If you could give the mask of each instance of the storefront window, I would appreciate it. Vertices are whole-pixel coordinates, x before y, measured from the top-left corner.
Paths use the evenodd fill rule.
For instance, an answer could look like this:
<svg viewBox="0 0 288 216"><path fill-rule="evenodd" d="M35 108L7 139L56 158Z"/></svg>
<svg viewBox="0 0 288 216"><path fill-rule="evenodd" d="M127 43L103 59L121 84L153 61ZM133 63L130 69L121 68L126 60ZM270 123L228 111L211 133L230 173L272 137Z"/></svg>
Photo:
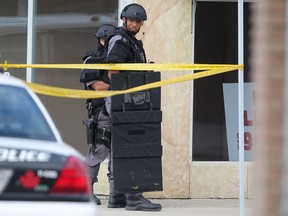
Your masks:
<svg viewBox="0 0 288 216"><path fill-rule="evenodd" d="M194 85L193 142L192 155L193 161L228 161L232 158L229 154L229 147L227 139L226 120L224 104L223 83L238 83L238 74L236 70L225 74L212 76L202 79L195 80ZM216 64L237 64L238 60L238 28L237 2L197 2L195 22L195 63ZM248 36L250 27L249 20L250 16L249 3L244 3L244 61L245 67L244 78L246 83L250 83L250 77L249 58L250 54L248 49L250 40ZM237 105L235 102L235 116L237 116ZM237 138L235 134L235 145L237 145Z"/></svg>
<svg viewBox="0 0 288 216"><path fill-rule="evenodd" d="M40 1L34 0L35 4L34 31L34 55L33 63L40 64L79 64L83 63L82 58L88 50L97 48L97 41L94 34L100 25L108 23L117 26L118 20L118 1L112 0L99 0L95 1L87 0L70 0ZM0 3L0 18L2 24L0 28L0 46L1 61L8 60L8 63L26 63L27 41L27 20L28 0L2 0ZM85 107L85 99L70 99L39 95L47 108L63 136L64 141L72 145L82 152L86 152L85 137L85 131L81 119L86 118L87 114ZM32 81L37 83L64 88L79 89L83 89L83 85L79 83L80 74L80 70L64 69L34 69L32 75ZM25 69L10 69L12 75L25 79Z"/></svg>
<svg viewBox="0 0 288 216"><path fill-rule="evenodd" d="M2 0L0 3L0 20L1 24L0 29L0 62L4 62L6 60L10 63L26 63L27 35L27 0ZM21 70L9 69L9 70L13 75L23 79L25 79L25 70Z"/></svg>

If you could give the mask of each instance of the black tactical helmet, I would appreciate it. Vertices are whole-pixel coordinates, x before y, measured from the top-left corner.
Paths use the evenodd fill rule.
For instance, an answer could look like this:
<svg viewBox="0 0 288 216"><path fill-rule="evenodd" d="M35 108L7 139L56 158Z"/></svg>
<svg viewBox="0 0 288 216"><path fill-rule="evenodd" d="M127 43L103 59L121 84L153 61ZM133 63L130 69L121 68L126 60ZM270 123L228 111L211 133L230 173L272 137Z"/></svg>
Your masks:
<svg viewBox="0 0 288 216"><path fill-rule="evenodd" d="M100 26L95 34L96 37L100 39L101 38L107 38L115 32L116 28L116 27L110 24L105 24Z"/></svg>
<svg viewBox="0 0 288 216"><path fill-rule="evenodd" d="M140 5L135 3L134 3L126 6L122 11L120 17L122 19L124 17L128 18L133 19L144 21L147 20L147 17L145 9Z"/></svg>

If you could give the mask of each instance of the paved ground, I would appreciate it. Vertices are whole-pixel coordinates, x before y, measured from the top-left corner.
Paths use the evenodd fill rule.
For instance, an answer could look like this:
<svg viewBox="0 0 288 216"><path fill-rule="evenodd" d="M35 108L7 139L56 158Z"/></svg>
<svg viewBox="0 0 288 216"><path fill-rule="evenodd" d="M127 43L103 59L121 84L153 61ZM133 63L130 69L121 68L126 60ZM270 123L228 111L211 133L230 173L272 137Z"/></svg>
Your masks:
<svg viewBox="0 0 288 216"><path fill-rule="evenodd" d="M160 203L162 206L162 210L159 212L152 212L132 211L128 211L123 208L119 209L111 209L107 208L107 199L102 200L102 205L98 206L99 216L144 216L142 215L149 216L155 215L160 216L206 216L240 216L239 201L238 199L156 199L150 200L156 203ZM245 200L245 205L244 216L253 216L253 200Z"/></svg>

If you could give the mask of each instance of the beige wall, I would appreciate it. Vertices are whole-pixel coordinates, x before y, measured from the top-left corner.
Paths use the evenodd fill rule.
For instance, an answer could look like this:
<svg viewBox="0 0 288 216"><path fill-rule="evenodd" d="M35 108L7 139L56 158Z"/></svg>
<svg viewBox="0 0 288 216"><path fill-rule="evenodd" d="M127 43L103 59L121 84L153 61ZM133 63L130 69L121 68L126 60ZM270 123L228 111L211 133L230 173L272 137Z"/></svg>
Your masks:
<svg viewBox="0 0 288 216"><path fill-rule="evenodd" d="M164 191L157 195L161 196L178 198L189 197L189 146L190 124L189 116L190 86L189 82L162 87L162 109L163 113L162 134L163 156L162 160L163 166L163 175ZM148 19L145 23L139 36L143 41L147 54L148 59L157 63L190 63L191 55L191 12L192 4L191 0L163 0L151 1L140 0L142 1L137 1L147 9ZM183 75L190 72L176 71L164 71L160 74L162 79Z"/></svg>
<svg viewBox="0 0 288 216"><path fill-rule="evenodd" d="M190 85L188 82L174 85L166 86L162 88L162 109L163 113L162 132L163 158L162 157L163 171L163 176L164 192L151 192L148 196L182 198L189 197L189 180L190 176L189 157L190 123L189 115L190 93ZM135 1L129 1L125 0L120 2L120 7L133 2L141 4L146 9L148 18L138 35L138 38L143 40L145 51L146 49L147 59L156 63L190 63L191 55L191 10L192 4L191 0L167 0L147 1L143 0ZM106 194L108 189L106 174L107 167L104 165L101 169L101 175L99 181L99 187L95 187L96 192ZM190 72L176 71L164 71L160 74L162 79L183 75ZM105 185L101 184L105 181Z"/></svg>
<svg viewBox="0 0 288 216"><path fill-rule="evenodd" d="M239 198L239 168L238 163L228 162L195 162L191 163L190 155L191 149L190 145L191 135L190 102L191 104L190 86L189 82L179 84L171 85L162 87L162 109L163 113L162 132L163 158L162 157L163 171L163 178L164 190L161 192L151 192L144 194L148 197L163 198ZM144 0L132 1L122 0L120 3L120 12L124 5L134 2L143 5L147 11L148 18L137 37L143 40L148 60L158 63L191 63L192 48L192 0L164 0L150 1ZM107 164L103 163L100 170L99 181L94 187L95 193L106 195L109 193L109 189L107 179ZM245 198L253 198L253 167L251 163L245 163ZM186 74L190 72L178 71L162 71L161 76L163 80L169 78Z"/></svg>

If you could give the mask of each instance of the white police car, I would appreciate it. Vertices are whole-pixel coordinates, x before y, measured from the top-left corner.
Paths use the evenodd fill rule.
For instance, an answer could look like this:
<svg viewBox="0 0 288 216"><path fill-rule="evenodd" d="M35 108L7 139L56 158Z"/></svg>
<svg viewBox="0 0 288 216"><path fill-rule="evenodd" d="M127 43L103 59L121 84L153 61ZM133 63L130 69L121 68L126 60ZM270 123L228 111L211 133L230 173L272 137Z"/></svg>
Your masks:
<svg viewBox="0 0 288 216"><path fill-rule="evenodd" d="M51 118L43 105L36 95L20 80L16 78L0 75L0 216L7 216L21 215L32 216L48 216L66 215L97 216L97 211L95 203L91 201L90 186L86 168L83 162L83 158L81 154L70 146L63 142Z"/></svg>

